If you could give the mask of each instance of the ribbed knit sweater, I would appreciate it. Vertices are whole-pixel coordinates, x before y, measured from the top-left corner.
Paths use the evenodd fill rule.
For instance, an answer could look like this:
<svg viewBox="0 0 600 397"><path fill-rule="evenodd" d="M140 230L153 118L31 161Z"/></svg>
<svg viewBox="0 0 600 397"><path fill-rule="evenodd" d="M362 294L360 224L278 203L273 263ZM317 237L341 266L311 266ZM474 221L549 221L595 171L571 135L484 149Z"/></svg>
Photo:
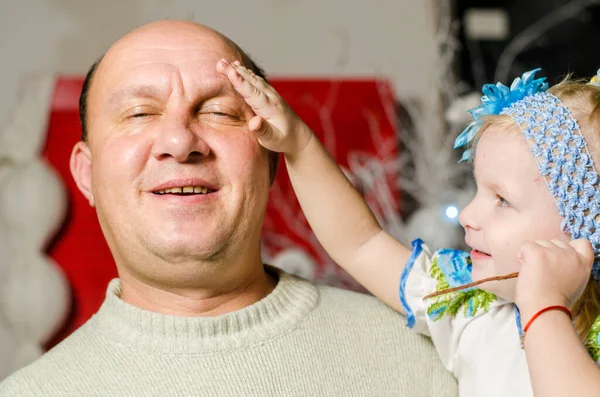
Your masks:
<svg viewBox="0 0 600 397"><path fill-rule="evenodd" d="M0 383L0 396L133 396L416 396L457 396L456 382L443 367L429 339L412 332L405 327L403 317L370 296L325 286L316 286L305 280L280 272L277 286L268 296L252 305L237 311L215 317L177 317L146 311L126 303L120 299L120 283L116 278L108 286L106 299L97 313L80 328L37 361L13 374Z"/></svg>

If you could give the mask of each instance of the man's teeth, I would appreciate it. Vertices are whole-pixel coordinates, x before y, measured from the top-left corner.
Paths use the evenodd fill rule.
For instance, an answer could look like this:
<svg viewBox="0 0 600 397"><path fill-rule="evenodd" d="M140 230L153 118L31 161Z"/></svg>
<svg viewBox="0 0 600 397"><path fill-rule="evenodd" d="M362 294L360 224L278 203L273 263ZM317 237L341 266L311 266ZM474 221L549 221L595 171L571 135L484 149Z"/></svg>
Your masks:
<svg viewBox="0 0 600 397"><path fill-rule="evenodd" d="M187 186L185 187L176 187L164 189L156 192L158 194L185 194L183 193L192 194L208 194L211 190L205 187L199 186Z"/></svg>

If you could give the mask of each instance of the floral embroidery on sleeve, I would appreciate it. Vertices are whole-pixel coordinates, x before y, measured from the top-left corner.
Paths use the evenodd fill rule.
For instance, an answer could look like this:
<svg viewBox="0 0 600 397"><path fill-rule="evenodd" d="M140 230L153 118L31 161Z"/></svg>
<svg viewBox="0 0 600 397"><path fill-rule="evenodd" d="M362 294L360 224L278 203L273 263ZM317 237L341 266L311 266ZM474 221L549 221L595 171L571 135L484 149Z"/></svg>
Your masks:
<svg viewBox="0 0 600 397"><path fill-rule="evenodd" d="M441 320L445 315L456 316L460 311L466 317L473 317L481 310L485 311L489 310L490 304L496 300L495 295L474 287L467 289L447 294L431 299L434 302L428 307L427 313L431 320L436 321ZM429 272L431 277L436 281L436 291L454 287L470 283L472 281L471 276L472 264L470 259L468 253L462 251L450 249L443 249L434 254Z"/></svg>
<svg viewBox="0 0 600 397"><path fill-rule="evenodd" d="M593 324L586 339L585 346L588 352L594 361L600 364L600 317L598 317Z"/></svg>

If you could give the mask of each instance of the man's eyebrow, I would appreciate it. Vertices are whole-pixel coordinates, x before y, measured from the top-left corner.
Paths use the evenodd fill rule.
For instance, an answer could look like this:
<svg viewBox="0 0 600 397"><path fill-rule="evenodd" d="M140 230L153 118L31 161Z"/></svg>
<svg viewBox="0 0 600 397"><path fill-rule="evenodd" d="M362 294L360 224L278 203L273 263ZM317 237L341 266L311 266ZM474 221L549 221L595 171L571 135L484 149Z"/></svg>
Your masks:
<svg viewBox="0 0 600 397"><path fill-rule="evenodd" d="M202 90L201 94L196 97L198 100L205 101L212 99L229 97L234 99L235 103L239 103L250 108L250 107L245 101L242 95L238 93L235 89L232 84L227 81L225 82L221 82L204 86Z"/></svg>
<svg viewBox="0 0 600 397"><path fill-rule="evenodd" d="M157 98L160 94L156 88L150 85L142 85L140 86L130 86L119 89L113 92L110 97L107 103L108 107L113 107L120 103L121 101L132 98Z"/></svg>
<svg viewBox="0 0 600 397"><path fill-rule="evenodd" d="M220 81L220 82L204 87L204 94L207 95L207 94L214 97L226 95L238 95L241 97L237 92L233 86L229 81Z"/></svg>

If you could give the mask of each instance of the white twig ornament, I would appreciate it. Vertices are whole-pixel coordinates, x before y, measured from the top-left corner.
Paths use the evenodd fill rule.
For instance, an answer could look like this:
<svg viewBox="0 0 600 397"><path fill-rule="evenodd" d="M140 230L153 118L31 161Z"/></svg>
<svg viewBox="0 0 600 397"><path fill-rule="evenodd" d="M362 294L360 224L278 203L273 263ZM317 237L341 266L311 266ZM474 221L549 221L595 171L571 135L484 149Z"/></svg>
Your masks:
<svg viewBox="0 0 600 397"><path fill-rule="evenodd" d="M67 282L61 270L45 253L48 243L55 234L64 219L66 208L65 190L58 176L39 156L47 131L47 119L50 111L54 82L54 76L46 76L26 80L24 94L15 111L12 124L0 131L0 358L0 379L39 357L43 352L43 344L51 338L63 323L70 307L70 295Z"/></svg>

